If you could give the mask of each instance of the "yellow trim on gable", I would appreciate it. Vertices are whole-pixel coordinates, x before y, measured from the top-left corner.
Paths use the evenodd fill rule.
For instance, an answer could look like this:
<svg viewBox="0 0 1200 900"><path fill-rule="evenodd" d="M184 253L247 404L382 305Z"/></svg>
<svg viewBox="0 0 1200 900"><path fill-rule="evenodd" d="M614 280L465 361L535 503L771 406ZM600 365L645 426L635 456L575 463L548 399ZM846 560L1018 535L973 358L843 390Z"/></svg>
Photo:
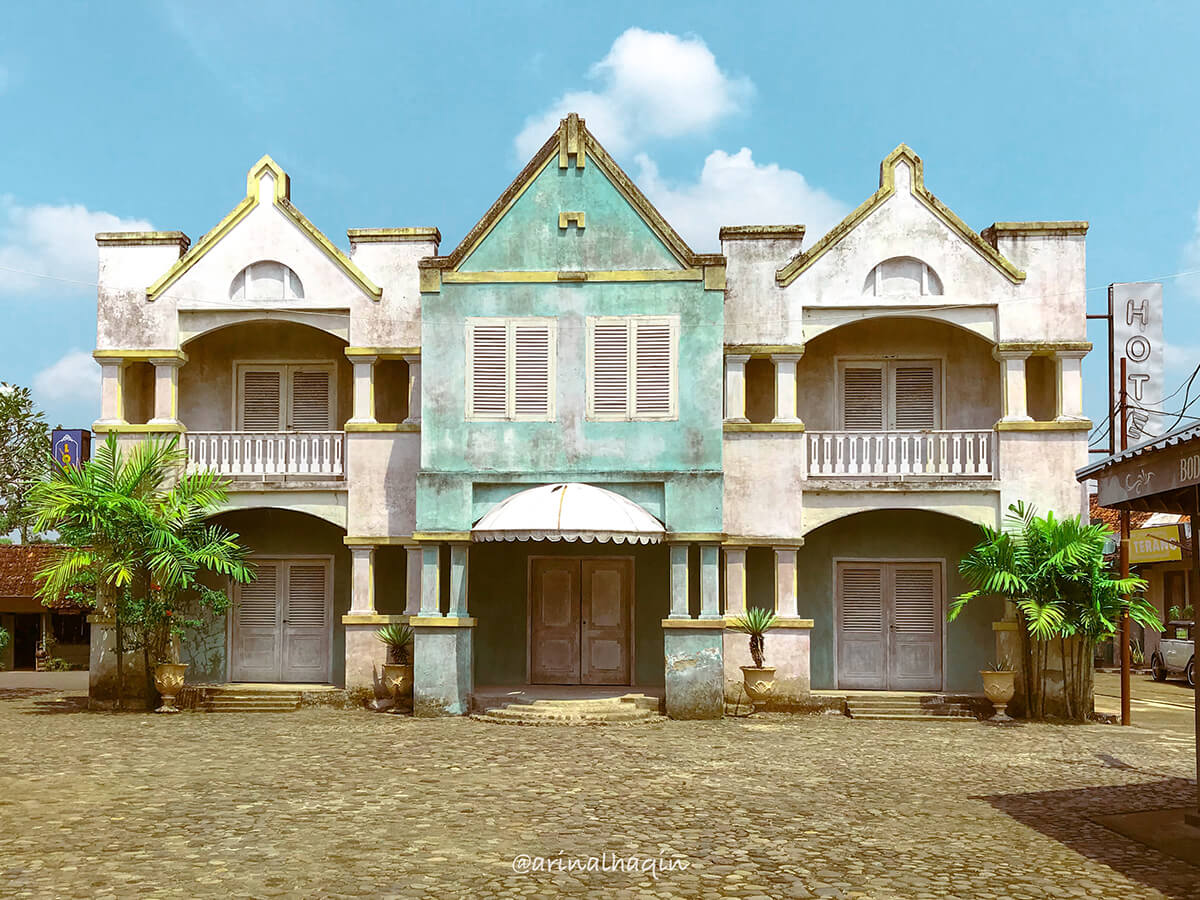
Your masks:
<svg viewBox="0 0 1200 900"><path fill-rule="evenodd" d="M687 268L678 270L664 269L585 271L581 272L537 271L487 271L473 272L447 271L442 274L442 282L448 284L460 283L467 284L490 283L552 283L561 281L620 282L702 281L704 275L702 269Z"/></svg>
<svg viewBox="0 0 1200 900"><path fill-rule="evenodd" d="M895 165L903 159L912 169L911 193L924 206L979 253L989 263L1015 284L1023 283L1026 274L1005 258L979 234L966 225L959 217L932 194L924 185L922 160L907 145L901 144L881 162L880 187L872 196L853 211L808 250L800 253L776 272L777 284L786 287L848 234L895 193Z"/></svg>
<svg viewBox="0 0 1200 900"><path fill-rule="evenodd" d="M255 208L260 204L259 180L268 169L274 176L275 189L271 202L304 233L361 289L373 299L380 300L383 290L375 284L318 229L290 203L290 178L269 155L264 155L247 173L247 194L216 227L207 233L161 277L147 288L147 299L152 302L181 277Z"/></svg>

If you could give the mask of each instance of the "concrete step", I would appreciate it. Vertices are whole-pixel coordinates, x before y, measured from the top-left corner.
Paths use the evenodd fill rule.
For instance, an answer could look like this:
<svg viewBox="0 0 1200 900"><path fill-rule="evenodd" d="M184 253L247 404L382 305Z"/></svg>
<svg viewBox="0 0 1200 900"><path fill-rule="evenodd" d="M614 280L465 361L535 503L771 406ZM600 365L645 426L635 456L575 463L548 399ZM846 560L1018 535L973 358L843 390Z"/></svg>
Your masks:
<svg viewBox="0 0 1200 900"><path fill-rule="evenodd" d="M853 696L846 699L847 715L855 719L876 719L902 721L931 721L976 719L975 712L968 702L939 695L920 695L900 696L883 694L879 696Z"/></svg>
<svg viewBox="0 0 1200 900"><path fill-rule="evenodd" d="M631 697L576 700L552 699L505 703L473 715L472 719L500 724L535 725L624 725L645 723L660 720L657 698ZM648 701L654 701L651 709Z"/></svg>
<svg viewBox="0 0 1200 900"><path fill-rule="evenodd" d="M904 721L976 721L974 714L966 713L928 714L914 713L866 713L852 715L851 718L864 721L875 720Z"/></svg>

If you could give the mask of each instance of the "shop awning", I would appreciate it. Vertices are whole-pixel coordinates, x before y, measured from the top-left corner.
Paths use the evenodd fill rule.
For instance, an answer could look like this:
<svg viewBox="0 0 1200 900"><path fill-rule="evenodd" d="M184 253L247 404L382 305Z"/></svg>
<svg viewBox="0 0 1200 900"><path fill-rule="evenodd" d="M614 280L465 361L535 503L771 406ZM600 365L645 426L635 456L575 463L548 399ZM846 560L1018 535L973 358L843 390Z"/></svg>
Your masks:
<svg viewBox="0 0 1200 900"><path fill-rule="evenodd" d="M479 541L537 541L658 543L664 541L665 529L661 522L637 504L614 492L583 483L560 483L528 489L503 500L479 520L472 530L473 539Z"/></svg>

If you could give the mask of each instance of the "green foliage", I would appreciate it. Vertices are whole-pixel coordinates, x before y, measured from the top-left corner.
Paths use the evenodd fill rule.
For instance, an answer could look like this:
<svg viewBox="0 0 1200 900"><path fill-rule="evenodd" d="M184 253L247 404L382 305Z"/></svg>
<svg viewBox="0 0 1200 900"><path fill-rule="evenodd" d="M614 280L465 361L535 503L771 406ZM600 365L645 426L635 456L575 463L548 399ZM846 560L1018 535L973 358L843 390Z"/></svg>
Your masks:
<svg viewBox="0 0 1200 900"><path fill-rule="evenodd" d="M413 641L413 631L407 624L399 623L391 623L378 630L376 634L377 639L387 645L389 654L389 664L408 665L408 649Z"/></svg>
<svg viewBox="0 0 1200 900"><path fill-rule="evenodd" d="M735 630L749 635L751 656L755 666L761 669L764 665L764 634L776 624L776 614L772 611L756 607L751 607L742 615L736 618L731 626Z"/></svg>
<svg viewBox="0 0 1200 900"><path fill-rule="evenodd" d="M10 636L8 631L3 628L0 628L0 650L6 649L10 641Z"/></svg>
<svg viewBox="0 0 1200 900"><path fill-rule="evenodd" d="M1193 604L1189 604L1185 606L1173 605L1168 609L1168 620L1192 620L1195 616L1195 608Z"/></svg>
<svg viewBox="0 0 1200 900"><path fill-rule="evenodd" d="M207 573L245 583L255 576L237 535L207 521L225 502L227 482L210 472L180 474L187 459L176 441L146 440L123 453L111 433L92 459L78 468L53 466L49 477L35 485L30 499L38 531L58 531L62 548L38 574L38 595L44 601L87 592L94 583L98 608L115 622L118 668L126 650L143 649L147 661L178 661L178 640L200 624L199 613L223 614L230 603L226 592L209 587L201 580ZM118 674L118 692L124 690Z"/></svg>
<svg viewBox="0 0 1200 900"><path fill-rule="evenodd" d="M985 667L985 671L992 672L1009 672L1013 671L1011 659L1006 656L993 663L988 663Z"/></svg>
<svg viewBox="0 0 1200 900"><path fill-rule="evenodd" d="M1104 557L1104 546L1113 533L1102 524L1084 524L1079 516L1058 518L1051 512L1040 518L1033 507L1022 502L1011 505L1002 531L983 526L983 540L960 561L959 572L971 588L951 602L949 618L953 622L974 597L999 596L1013 603L1024 626L1023 645L1028 671L1042 678L1025 678L1027 692L1045 680L1045 642L1057 641L1063 654L1068 705L1073 716L1082 718L1090 690L1090 662L1095 642L1115 633L1123 613L1146 628L1162 629L1156 611L1143 594L1147 582L1136 576L1122 578L1111 570ZM1031 704L1044 710L1044 685L1040 696L1027 696ZM1037 642L1040 659L1033 658L1030 641Z"/></svg>
<svg viewBox="0 0 1200 900"><path fill-rule="evenodd" d="M0 535L6 535L15 530L20 532L22 543L28 543L31 537L34 516L29 503L31 487L48 472L50 453L50 441L48 428L41 411L35 409L29 389L6 383L0 383Z"/></svg>

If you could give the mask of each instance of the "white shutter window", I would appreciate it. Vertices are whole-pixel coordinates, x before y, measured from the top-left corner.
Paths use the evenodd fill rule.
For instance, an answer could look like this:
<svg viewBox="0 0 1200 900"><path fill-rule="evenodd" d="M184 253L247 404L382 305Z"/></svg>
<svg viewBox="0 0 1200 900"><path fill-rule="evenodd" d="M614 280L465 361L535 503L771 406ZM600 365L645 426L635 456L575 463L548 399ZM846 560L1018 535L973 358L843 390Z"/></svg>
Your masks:
<svg viewBox="0 0 1200 900"><path fill-rule="evenodd" d="M911 634L929 634L937 631L937 618L940 614L937 575L939 570L933 566L894 565L893 569L894 591L894 609L892 626L896 632Z"/></svg>
<svg viewBox="0 0 1200 900"><path fill-rule="evenodd" d="M839 570L841 591L840 606L841 628L843 632L874 634L880 632L883 626L883 568L877 565L845 565Z"/></svg>
<svg viewBox="0 0 1200 900"><path fill-rule="evenodd" d="M326 431L333 429L333 411L332 380L330 371L302 369L291 369L291 403L289 429L297 431Z"/></svg>
<svg viewBox="0 0 1200 900"><path fill-rule="evenodd" d="M884 371L882 365L847 366L842 371L842 412L843 428L847 430L883 430L885 426L884 403Z"/></svg>
<svg viewBox="0 0 1200 900"><path fill-rule="evenodd" d="M555 357L556 327L553 319L527 317L515 319L472 319L467 321L467 418L481 420L552 420L554 416Z"/></svg>
<svg viewBox="0 0 1200 900"><path fill-rule="evenodd" d="M549 412L550 406L551 372L551 341L550 328L546 323L530 324L515 323L513 327L514 361L514 416L520 418L528 417L545 418Z"/></svg>
<svg viewBox="0 0 1200 900"><path fill-rule="evenodd" d="M672 328L668 322L643 322L636 323L635 370L635 412L638 417L648 416L659 417L670 416L673 412L674 390L674 372Z"/></svg>
<svg viewBox="0 0 1200 900"><path fill-rule="evenodd" d="M236 585L236 608L237 624L239 628L256 627L274 627L277 623L278 564L259 562L256 567L256 579L252 582Z"/></svg>
<svg viewBox="0 0 1200 900"><path fill-rule="evenodd" d="M287 618L289 627L324 627L327 620L327 570L324 564L290 563L288 573Z"/></svg>
<svg viewBox="0 0 1200 900"><path fill-rule="evenodd" d="M283 369L254 368L241 370L241 429L248 431L279 431L283 426L282 418L283 404Z"/></svg>
<svg viewBox="0 0 1200 900"><path fill-rule="evenodd" d="M936 365L929 363L893 363L892 368L892 388L893 428L900 430L928 430L938 428L938 374Z"/></svg>
<svg viewBox="0 0 1200 900"><path fill-rule="evenodd" d="M629 344L629 324L623 322L592 322L592 334L591 414L598 418L626 418L629 408L629 365L630 361Z"/></svg>

